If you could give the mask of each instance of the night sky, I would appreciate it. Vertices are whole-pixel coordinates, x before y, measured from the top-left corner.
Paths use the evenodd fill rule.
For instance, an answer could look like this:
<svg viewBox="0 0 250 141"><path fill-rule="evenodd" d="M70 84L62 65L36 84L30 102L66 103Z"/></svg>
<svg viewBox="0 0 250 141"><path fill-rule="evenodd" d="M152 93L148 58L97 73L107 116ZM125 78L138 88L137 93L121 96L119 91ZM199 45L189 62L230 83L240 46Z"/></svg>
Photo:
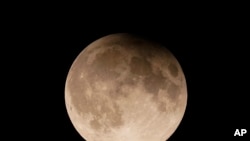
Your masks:
<svg viewBox="0 0 250 141"><path fill-rule="evenodd" d="M50 140L51 139L60 140L83 141L82 137L79 135L72 125L67 114L64 99L64 87L67 75L71 65L78 54L89 44L99 38L109 34L123 32L136 34L158 42L167 47L175 56L181 65L186 77L188 92L188 99L186 111L183 119L180 125L174 134L170 137L169 141L198 140L210 139L215 140L219 137L224 138L231 138L234 140L246 139L247 135L244 137L234 137L233 135L236 129L246 128L250 133L248 110L249 104L247 96L249 92L249 53L247 49L249 45L244 24L232 24L231 17L216 17L200 14L193 15L193 13L176 13L176 16L170 16L162 14L158 17L154 15L139 13L141 14L131 15L126 14L118 16L109 16L109 13L101 15L100 14L89 16L78 14L77 15L64 13L56 12L46 17L39 13L26 29L21 26L17 27L17 36L23 39L15 53L19 56L28 56L24 59L17 59L17 61L23 65L19 72L22 75L18 82L25 85L19 94L25 95L17 97L25 98L25 102L21 102L23 114L21 114L18 123L22 125L17 127L28 127L24 129L17 130L25 130L26 134L22 134L25 138ZM23 38L22 33L28 33ZM241 23L246 22L236 19ZM20 80L25 80L26 84Z"/></svg>

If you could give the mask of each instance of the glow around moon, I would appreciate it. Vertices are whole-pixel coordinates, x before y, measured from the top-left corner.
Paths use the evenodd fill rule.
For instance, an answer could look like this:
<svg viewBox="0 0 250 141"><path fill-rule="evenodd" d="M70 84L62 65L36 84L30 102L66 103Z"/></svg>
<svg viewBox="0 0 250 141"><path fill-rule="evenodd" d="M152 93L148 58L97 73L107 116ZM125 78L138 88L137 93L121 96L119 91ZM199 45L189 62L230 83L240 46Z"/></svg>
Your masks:
<svg viewBox="0 0 250 141"><path fill-rule="evenodd" d="M160 45L129 34L112 34L97 40L85 48L77 57L70 68L67 78L65 88L65 101L68 114L73 125L81 136L88 141L164 141L172 135L182 120L185 110L187 102L187 90L185 77L180 65L177 60L170 51Z"/></svg>

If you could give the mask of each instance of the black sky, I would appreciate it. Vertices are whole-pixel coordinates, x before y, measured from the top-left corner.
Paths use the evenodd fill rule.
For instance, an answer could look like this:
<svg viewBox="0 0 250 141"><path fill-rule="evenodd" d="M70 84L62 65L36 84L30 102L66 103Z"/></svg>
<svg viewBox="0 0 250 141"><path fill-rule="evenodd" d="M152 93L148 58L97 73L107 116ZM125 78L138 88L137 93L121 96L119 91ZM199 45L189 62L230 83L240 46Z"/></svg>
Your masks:
<svg viewBox="0 0 250 141"><path fill-rule="evenodd" d="M206 13L199 14L189 13L180 13L174 12L175 17L170 13L158 15L152 15L148 13L138 12L138 14L121 14L118 16L109 13L85 16L85 15L63 12L55 12L45 16L41 13L34 16L33 20L20 18L21 20L26 21L30 26L18 24L14 35L23 39L18 41L19 47L13 53L17 54L17 63L22 65L18 72L22 74L20 79L16 83L21 83L25 85L19 92L23 96L16 96L25 99L20 106L23 114L19 115L19 122L21 128L27 127L23 135L27 138L36 139L29 135L32 135L40 139L59 139L75 141L81 141L83 140L73 127L66 112L64 100L64 87L68 71L72 63L76 57L88 44L101 37L110 34L124 32L137 34L142 36L159 42L167 47L175 56L181 65L187 80L188 92L188 103L186 112L182 121L179 127L169 140L173 141L190 140L207 138L211 139L224 138L232 138L232 140L239 140L239 138L232 136L236 128L247 128L250 133L248 110L249 105L247 96L249 92L249 52L246 50L249 45L244 18L213 14L212 16Z"/></svg>

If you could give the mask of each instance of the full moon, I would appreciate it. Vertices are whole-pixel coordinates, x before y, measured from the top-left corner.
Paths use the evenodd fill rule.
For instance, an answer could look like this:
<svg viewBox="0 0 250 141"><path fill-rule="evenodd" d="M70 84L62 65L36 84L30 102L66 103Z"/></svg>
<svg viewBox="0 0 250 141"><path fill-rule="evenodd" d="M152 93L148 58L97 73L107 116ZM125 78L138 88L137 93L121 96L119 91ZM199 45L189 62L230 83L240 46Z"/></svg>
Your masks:
<svg viewBox="0 0 250 141"><path fill-rule="evenodd" d="M72 123L77 132L87 141L165 141L173 134L178 127L184 115L187 102L187 91L186 80L182 69L178 61L172 53L165 47L155 42L147 40L141 37L125 33L118 33L105 36L88 45L75 59L68 73L65 86L65 101L67 112Z"/></svg>

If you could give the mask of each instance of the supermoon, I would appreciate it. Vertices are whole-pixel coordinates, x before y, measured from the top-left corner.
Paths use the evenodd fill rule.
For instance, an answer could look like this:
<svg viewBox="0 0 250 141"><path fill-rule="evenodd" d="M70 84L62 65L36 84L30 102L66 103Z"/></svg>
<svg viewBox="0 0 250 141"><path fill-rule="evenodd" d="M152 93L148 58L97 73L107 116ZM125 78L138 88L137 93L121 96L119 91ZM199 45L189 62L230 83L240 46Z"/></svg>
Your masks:
<svg viewBox="0 0 250 141"><path fill-rule="evenodd" d="M187 102L187 90L185 76L179 63L173 54L165 47L157 43L146 40L137 36L123 33L113 34L101 38L88 45L75 59L68 73L65 86L65 100L67 112L72 123L79 134L87 141L165 141L173 134L178 127L184 115Z"/></svg>

